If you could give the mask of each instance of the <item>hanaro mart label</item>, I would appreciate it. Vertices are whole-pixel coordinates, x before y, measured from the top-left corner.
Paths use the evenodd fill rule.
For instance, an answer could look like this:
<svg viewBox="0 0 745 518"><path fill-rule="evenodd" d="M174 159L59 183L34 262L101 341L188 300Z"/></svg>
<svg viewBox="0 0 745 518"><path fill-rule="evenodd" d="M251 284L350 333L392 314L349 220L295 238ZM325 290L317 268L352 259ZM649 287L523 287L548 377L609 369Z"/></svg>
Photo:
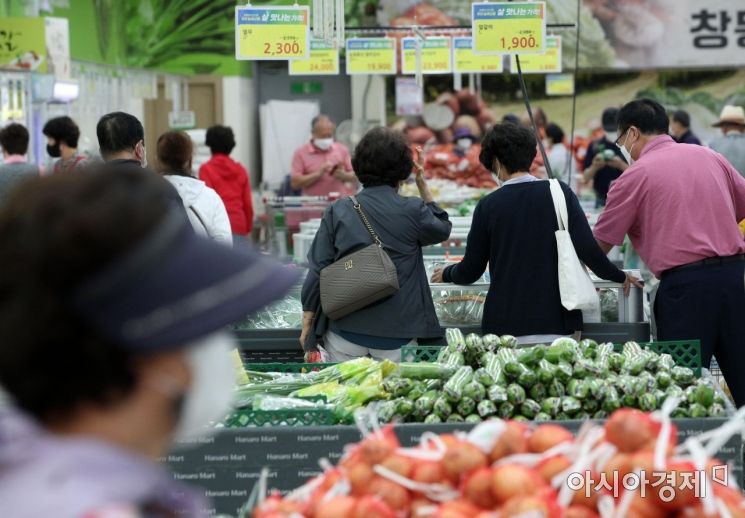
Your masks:
<svg viewBox="0 0 745 518"><path fill-rule="evenodd" d="M455 37L453 40L453 59L454 71L457 73L501 73L503 70L503 60L502 55L496 55L474 54L472 49L473 41L471 37Z"/></svg>
<svg viewBox="0 0 745 518"><path fill-rule="evenodd" d="M289 75L339 75L339 53L335 43L331 43L321 40L311 40L310 45L310 58L293 60L289 61Z"/></svg>
<svg viewBox="0 0 745 518"><path fill-rule="evenodd" d="M562 72L562 45L560 36L546 36L546 52L543 54L531 54L524 56L520 53L520 65L523 73L558 73ZM510 58L511 64L510 72L516 74L518 71L514 53Z"/></svg>
<svg viewBox="0 0 745 518"><path fill-rule="evenodd" d="M546 95L551 96L569 96L574 94L575 90L575 79L574 74L548 74L546 77Z"/></svg>
<svg viewBox="0 0 745 518"><path fill-rule="evenodd" d="M310 32L309 27L309 6L254 7L249 6L237 6L236 11L236 60L280 60L305 59L309 57Z"/></svg>
<svg viewBox="0 0 745 518"><path fill-rule="evenodd" d="M346 40L346 73L349 75L361 75L370 74L393 75L397 74L396 51L396 41L392 38L351 38Z"/></svg>
<svg viewBox="0 0 745 518"><path fill-rule="evenodd" d="M546 11L545 2L522 2L518 3L500 2L481 2L472 4L472 21L473 51L478 54L533 53L543 53L545 49L546 17Z"/></svg>
<svg viewBox="0 0 745 518"><path fill-rule="evenodd" d="M452 54L451 49L452 41L450 37L430 37L423 41L420 41L421 49L421 68L423 74L447 74L452 73ZM401 52L402 58L402 74L416 74L416 44L417 38L413 37L402 38Z"/></svg>

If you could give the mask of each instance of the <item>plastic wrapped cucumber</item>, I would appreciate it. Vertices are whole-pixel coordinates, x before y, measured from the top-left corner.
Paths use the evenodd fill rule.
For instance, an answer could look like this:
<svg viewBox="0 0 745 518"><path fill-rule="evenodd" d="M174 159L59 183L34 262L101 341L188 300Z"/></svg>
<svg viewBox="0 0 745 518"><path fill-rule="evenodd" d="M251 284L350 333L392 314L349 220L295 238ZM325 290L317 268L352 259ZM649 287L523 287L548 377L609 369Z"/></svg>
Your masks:
<svg viewBox="0 0 745 518"><path fill-rule="evenodd" d="M520 350L518 353L517 361L524 365L531 366L537 365L543 358L545 353L545 346L534 346L532 347L528 347Z"/></svg>
<svg viewBox="0 0 745 518"><path fill-rule="evenodd" d="M464 351L466 346L465 339L461 330L457 328L448 328L445 335L446 339L447 345L454 348L459 351Z"/></svg>
<svg viewBox="0 0 745 518"><path fill-rule="evenodd" d="M414 414L423 418L430 414L433 410L434 404L437 399L437 392L431 391L426 393L419 398L414 402Z"/></svg>
<svg viewBox="0 0 745 518"><path fill-rule="evenodd" d="M503 335L500 337L501 347L513 349L518 346L518 342L517 338L511 335Z"/></svg>
<svg viewBox="0 0 745 518"><path fill-rule="evenodd" d="M506 387L499 385L494 385L487 390L487 396L489 400L496 404L502 403L508 401L508 395Z"/></svg>
<svg viewBox="0 0 745 518"><path fill-rule="evenodd" d="M521 415L529 419L533 419L537 414L541 412L541 405L534 400L530 399L526 399L520 406L520 411Z"/></svg>
<svg viewBox="0 0 745 518"><path fill-rule="evenodd" d="M547 414L543 412L539 412L534 418L533 420L536 422L547 422L552 420L552 416Z"/></svg>
<svg viewBox="0 0 745 518"><path fill-rule="evenodd" d="M687 386L695 382L696 378L694 372L690 368L677 366L672 368L670 372L672 377L675 382L682 386Z"/></svg>
<svg viewBox="0 0 745 518"><path fill-rule="evenodd" d="M481 367L475 371L474 375L474 379L486 387L491 387L495 382L493 378L485 368Z"/></svg>
<svg viewBox="0 0 745 518"><path fill-rule="evenodd" d="M476 408L476 403L471 397L464 396L458 403L455 408L456 412L461 415L468 415L474 412Z"/></svg>
<svg viewBox="0 0 745 518"><path fill-rule="evenodd" d="M524 388L518 384L512 383L507 388L508 401L515 405L519 405L523 403L527 398L526 392Z"/></svg>
<svg viewBox="0 0 745 518"><path fill-rule="evenodd" d="M497 408L494 402L488 399L480 402L477 406L477 413L483 418L487 418L497 413Z"/></svg>
<svg viewBox="0 0 745 518"><path fill-rule="evenodd" d="M486 396L486 388L482 384L475 380L473 380L464 387L463 392L464 397L468 397L472 399L477 402L482 401ZM471 412L467 412L467 414Z"/></svg>
<svg viewBox="0 0 745 518"><path fill-rule="evenodd" d="M555 342L545 350L544 358L551 363L558 364L563 361L571 363L575 361L577 356L576 350L568 343Z"/></svg>
<svg viewBox="0 0 745 518"><path fill-rule="evenodd" d="M545 398L547 394L546 386L539 382L540 383L536 383L529 388L528 393L531 399L539 401Z"/></svg>
<svg viewBox="0 0 745 518"><path fill-rule="evenodd" d="M556 372L557 367L552 364L543 358L538 364L537 375L540 382L547 385L555 378Z"/></svg>
<svg viewBox="0 0 745 518"><path fill-rule="evenodd" d="M463 417L461 415L457 414L451 414L446 420L446 422L453 423L462 423L465 421Z"/></svg>
<svg viewBox="0 0 745 518"><path fill-rule="evenodd" d="M568 396L562 397L562 411L567 414L571 415L581 410L582 406L580 401L574 397Z"/></svg>
<svg viewBox="0 0 745 518"><path fill-rule="evenodd" d="M473 369L469 366L461 366L456 372L444 385L443 389L447 397L452 401L456 402L460 400L463 394L463 390L465 387L471 380L473 376Z"/></svg>
<svg viewBox="0 0 745 518"><path fill-rule="evenodd" d="M482 355L481 362L483 368L489 375L493 379L495 384L504 384L506 380L503 369L504 363L503 359L504 355L496 354L492 352L488 352Z"/></svg>
<svg viewBox="0 0 745 518"><path fill-rule="evenodd" d="M438 417L444 421L453 411L452 407L445 397L441 396L434 401L433 406L433 411Z"/></svg>
<svg viewBox="0 0 745 518"><path fill-rule="evenodd" d="M560 397L550 397L545 399L541 403L541 410L542 412L554 417L561 411L562 406L562 402Z"/></svg>
<svg viewBox="0 0 745 518"><path fill-rule="evenodd" d="M548 386L547 392L550 397L561 397L566 395L566 388L558 379L554 379Z"/></svg>
<svg viewBox="0 0 745 518"><path fill-rule="evenodd" d="M475 414L469 414L464 420L465 423L469 423L474 424L481 423L482 419L479 415Z"/></svg>
<svg viewBox="0 0 745 518"><path fill-rule="evenodd" d="M500 418L504 419L508 419L512 417L515 413L515 405L508 401L507 402L501 403L498 408L497 414Z"/></svg>
<svg viewBox="0 0 745 518"><path fill-rule="evenodd" d="M501 345L501 341L499 337L493 334L487 334L482 337L483 344L488 351L494 351Z"/></svg>
<svg viewBox="0 0 745 518"><path fill-rule="evenodd" d="M426 424L441 423L443 422L443 419L436 414L430 414L425 417L423 422Z"/></svg>

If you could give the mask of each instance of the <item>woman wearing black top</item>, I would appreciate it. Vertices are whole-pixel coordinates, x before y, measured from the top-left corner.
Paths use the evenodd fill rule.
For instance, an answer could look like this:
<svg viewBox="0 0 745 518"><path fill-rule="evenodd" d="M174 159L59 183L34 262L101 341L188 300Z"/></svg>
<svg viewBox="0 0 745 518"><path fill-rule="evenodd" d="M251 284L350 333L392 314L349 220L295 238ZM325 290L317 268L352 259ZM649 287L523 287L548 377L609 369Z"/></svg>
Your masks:
<svg viewBox="0 0 745 518"><path fill-rule="evenodd" d="M582 330L582 315L580 311L568 311L562 306L558 280L558 256L555 234L558 228L549 182L536 179L527 172L536 154L536 140L529 130L508 123L494 126L483 140L480 161L488 169L495 172L502 187L481 200L475 210L464 259L460 263L435 272L432 281L470 285L482 276L488 263L491 281L484 309L482 327L484 333L509 334L519 337L521 343L545 342L559 336L571 335ZM576 196L565 184L561 184L567 203L570 235L579 259L601 278L624 284L627 293L631 284L638 285L638 280L626 274L611 263L596 242Z"/></svg>

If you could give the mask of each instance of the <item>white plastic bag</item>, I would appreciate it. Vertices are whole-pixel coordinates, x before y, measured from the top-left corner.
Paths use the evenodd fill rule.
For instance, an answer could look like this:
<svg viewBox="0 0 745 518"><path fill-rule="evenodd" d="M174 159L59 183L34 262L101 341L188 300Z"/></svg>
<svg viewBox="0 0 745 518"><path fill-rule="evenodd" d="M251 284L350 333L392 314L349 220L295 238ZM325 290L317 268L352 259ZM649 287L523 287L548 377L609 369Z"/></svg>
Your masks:
<svg viewBox="0 0 745 518"><path fill-rule="evenodd" d="M568 214L566 200L559 181L553 179L549 181L559 229L555 232L558 254L558 271L559 285L562 304L567 310L574 310L578 309L598 313L600 304L599 297L594 285L586 269L577 256L568 228Z"/></svg>

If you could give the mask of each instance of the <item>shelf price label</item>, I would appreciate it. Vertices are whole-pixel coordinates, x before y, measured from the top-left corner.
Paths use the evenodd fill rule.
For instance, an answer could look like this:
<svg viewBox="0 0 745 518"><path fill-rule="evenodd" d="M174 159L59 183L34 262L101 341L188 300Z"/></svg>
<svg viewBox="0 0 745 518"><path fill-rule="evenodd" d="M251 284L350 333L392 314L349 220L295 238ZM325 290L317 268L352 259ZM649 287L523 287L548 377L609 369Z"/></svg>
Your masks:
<svg viewBox="0 0 745 518"><path fill-rule="evenodd" d="M457 73L501 73L503 70L503 60L501 55L496 55L474 54L472 49L473 41L471 37L455 37L453 40L453 56L454 71Z"/></svg>
<svg viewBox="0 0 745 518"><path fill-rule="evenodd" d="M423 74L447 74L452 73L452 54L451 49L452 41L450 37L430 37L425 40L420 42L421 48L421 65ZM407 37L402 39L401 52L402 74L416 74L416 37Z"/></svg>
<svg viewBox="0 0 745 518"><path fill-rule="evenodd" d="M551 96L570 96L574 94L575 90L575 79L574 74L548 74L546 77L546 95Z"/></svg>
<svg viewBox="0 0 745 518"><path fill-rule="evenodd" d="M346 73L349 75L363 75L370 74L393 75L397 74L396 51L396 41L392 38L351 38L346 40Z"/></svg>
<svg viewBox="0 0 745 518"><path fill-rule="evenodd" d="M339 53L335 43L329 43L323 40L311 40L310 45L310 59L289 60L289 75L339 75Z"/></svg>
<svg viewBox="0 0 745 518"><path fill-rule="evenodd" d="M562 72L562 45L560 36L546 36L546 52L543 54L531 54L523 56L520 52L520 62L522 73L558 73ZM515 55L510 55L511 65L510 71L514 74L518 72Z"/></svg>
<svg viewBox="0 0 745 518"><path fill-rule="evenodd" d="M309 43L310 39L309 20L309 6L254 7L248 6L237 6L236 11L236 60L282 60L305 59L309 57Z"/></svg>
<svg viewBox="0 0 745 518"><path fill-rule="evenodd" d="M545 49L546 17L546 9L545 2L521 2L517 3L503 2L481 2L472 4L472 19L473 51L478 54L543 53Z"/></svg>

